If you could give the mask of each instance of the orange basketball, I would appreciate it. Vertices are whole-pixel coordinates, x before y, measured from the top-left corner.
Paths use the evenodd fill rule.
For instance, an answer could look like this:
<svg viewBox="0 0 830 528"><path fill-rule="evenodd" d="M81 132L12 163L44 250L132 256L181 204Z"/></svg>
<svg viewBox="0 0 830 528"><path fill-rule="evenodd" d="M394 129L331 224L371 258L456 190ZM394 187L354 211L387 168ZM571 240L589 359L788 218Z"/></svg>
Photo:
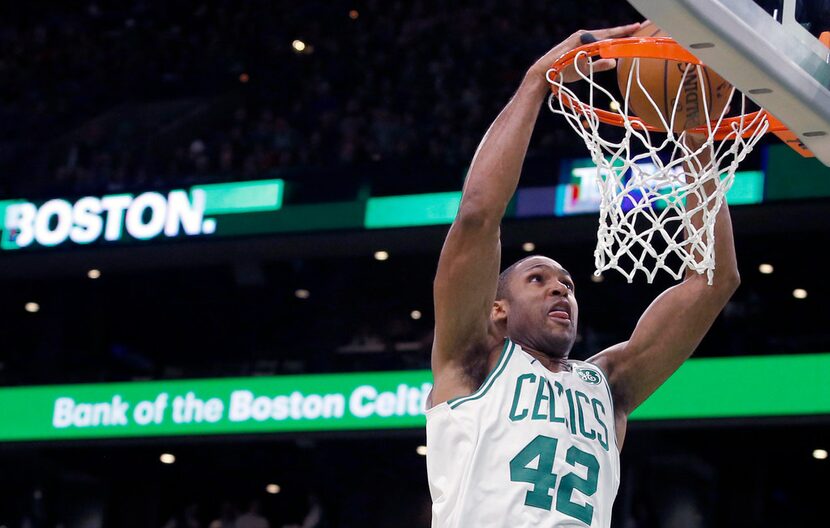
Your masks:
<svg viewBox="0 0 830 528"><path fill-rule="evenodd" d="M668 60L640 58L639 77L642 85L651 97L653 104L648 100L642 88L637 84L637 70L633 72L629 97L629 113L639 117L648 124L665 131L660 115L669 123L676 100L679 96L674 122L670 124L674 133L705 124L706 119L717 119L726 106L732 86L722 77L708 67L701 68L702 75L698 75L698 69L692 64ZM629 75L635 59L620 58L617 63L617 79L622 95L626 97ZM652 23L647 20L633 36L661 37L669 35ZM705 94L705 106L702 94Z"/></svg>

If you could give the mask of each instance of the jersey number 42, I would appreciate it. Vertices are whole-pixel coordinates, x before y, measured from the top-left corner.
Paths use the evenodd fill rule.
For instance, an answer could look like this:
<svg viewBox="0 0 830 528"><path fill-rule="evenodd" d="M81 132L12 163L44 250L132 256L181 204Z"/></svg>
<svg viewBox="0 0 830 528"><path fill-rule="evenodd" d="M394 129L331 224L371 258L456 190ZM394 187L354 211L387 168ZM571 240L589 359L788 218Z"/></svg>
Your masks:
<svg viewBox="0 0 830 528"><path fill-rule="evenodd" d="M533 485L532 489L526 493L525 505L550 511L553 505L553 498L548 491L556 488L557 474L553 473L553 466L558 443L558 439L542 435L535 438L510 461L510 476L512 482L525 482ZM572 446L567 451L565 461L574 467L578 464L587 468L587 478L583 478L573 473L567 473L560 479L556 497L556 511L579 520L590 526L593 515L593 506L589 504L578 504L572 501L573 490L578 490L588 498L596 492L599 472L599 463L595 456ZM530 467L531 463L538 458L537 468Z"/></svg>

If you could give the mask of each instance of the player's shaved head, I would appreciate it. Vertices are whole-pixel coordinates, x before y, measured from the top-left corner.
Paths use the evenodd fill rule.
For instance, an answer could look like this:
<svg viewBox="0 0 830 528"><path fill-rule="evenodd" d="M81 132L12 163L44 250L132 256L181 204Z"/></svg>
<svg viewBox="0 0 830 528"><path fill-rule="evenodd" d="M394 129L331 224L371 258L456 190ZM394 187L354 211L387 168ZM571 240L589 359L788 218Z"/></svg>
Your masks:
<svg viewBox="0 0 830 528"><path fill-rule="evenodd" d="M500 273L497 284L496 300L500 300L504 299L509 300L510 296L509 279L512 274L520 264L535 256L528 256L514 263Z"/></svg>
<svg viewBox="0 0 830 528"><path fill-rule="evenodd" d="M558 263L549 258L542 255L532 255L519 260L500 273L497 283L496 300L511 300L510 282L510 278L517 269L525 262L532 259L538 259L552 263L559 267Z"/></svg>
<svg viewBox="0 0 830 528"><path fill-rule="evenodd" d="M562 267L559 263L549 257L542 255L532 255L516 261L499 274L499 279L496 288L496 300L511 300L510 279L522 264L532 259L538 259L542 261L542 264L550 264L557 268L560 268L564 272L569 275L568 271Z"/></svg>

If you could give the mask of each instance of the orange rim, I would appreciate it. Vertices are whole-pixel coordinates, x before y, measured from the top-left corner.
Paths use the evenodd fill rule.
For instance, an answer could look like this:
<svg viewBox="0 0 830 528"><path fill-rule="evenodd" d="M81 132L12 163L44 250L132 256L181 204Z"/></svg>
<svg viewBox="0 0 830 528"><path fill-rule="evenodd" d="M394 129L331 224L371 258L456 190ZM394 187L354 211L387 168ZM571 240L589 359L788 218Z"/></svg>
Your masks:
<svg viewBox="0 0 830 528"><path fill-rule="evenodd" d="M587 44L574 49L558 58L553 64L548 78L554 78L575 61L578 54L585 53L590 57L598 57L607 59L630 58L650 58L668 60L703 65L701 61L672 39L665 37L626 37L628 38L610 39ZM560 92L558 83L551 83L551 90L566 106L582 114L589 112L594 114L603 123L624 127L626 122L626 118L617 113L596 108ZM734 134L733 125L753 120L763 111L759 111L723 119L717 127L717 121L710 121L714 134L714 140L720 140ZM666 133L662 129L648 124L636 116L628 116L627 120L638 124L647 131ZM787 127L767 113L770 125L767 132L779 132L788 131ZM706 125L687 130L692 133L709 134L709 129ZM744 138L755 132L751 129L744 132Z"/></svg>

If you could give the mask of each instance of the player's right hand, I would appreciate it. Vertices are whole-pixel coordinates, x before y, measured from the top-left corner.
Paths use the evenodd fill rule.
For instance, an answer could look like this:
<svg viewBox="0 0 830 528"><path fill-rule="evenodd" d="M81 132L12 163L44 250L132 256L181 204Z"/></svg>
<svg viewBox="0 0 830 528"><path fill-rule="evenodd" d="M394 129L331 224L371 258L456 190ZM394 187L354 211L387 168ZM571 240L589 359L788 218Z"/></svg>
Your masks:
<svg viewBox="0 0 830 528"><path fill-rule="evenodd" d="M603 40L611 38L617 38L630 36L640 28L640 22L611 28L587 31L581 30L575 32L559 44L554 47L538 60L528 71L529 75L538 76L545 78L547 72L553 63L562 55L584 44L584 40L588 39L592 36L595 40ZM613 69L617 62L613 59L600 59L593 62L593 68L595 72ZM581 78L576 72L573 65L569 65L563 72L565 82L571 82Z"/></svg>

